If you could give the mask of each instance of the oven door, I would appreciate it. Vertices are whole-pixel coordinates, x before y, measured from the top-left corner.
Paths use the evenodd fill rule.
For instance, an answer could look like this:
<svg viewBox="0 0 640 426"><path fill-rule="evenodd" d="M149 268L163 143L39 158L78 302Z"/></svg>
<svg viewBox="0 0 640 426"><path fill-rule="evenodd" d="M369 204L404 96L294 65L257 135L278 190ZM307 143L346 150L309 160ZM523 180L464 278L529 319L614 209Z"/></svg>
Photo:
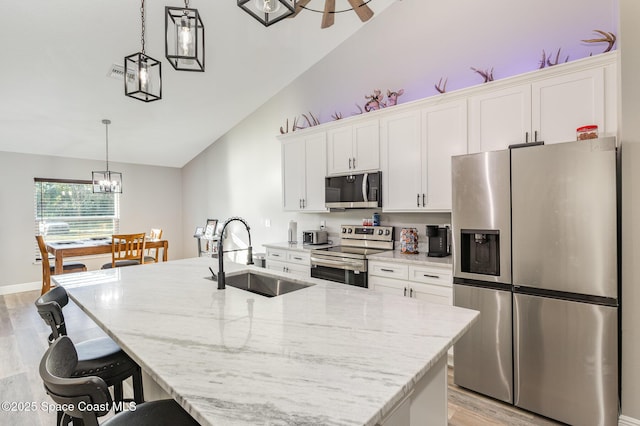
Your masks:
<svg viewBox="0 0 640 426"><path fill-rule="evenodd" d="M351 285L368 288L367 271L367 261L364 259L355 259L330 256L326 256L318 254L311 254L311 277L318 278L341 283Z"/></svg>

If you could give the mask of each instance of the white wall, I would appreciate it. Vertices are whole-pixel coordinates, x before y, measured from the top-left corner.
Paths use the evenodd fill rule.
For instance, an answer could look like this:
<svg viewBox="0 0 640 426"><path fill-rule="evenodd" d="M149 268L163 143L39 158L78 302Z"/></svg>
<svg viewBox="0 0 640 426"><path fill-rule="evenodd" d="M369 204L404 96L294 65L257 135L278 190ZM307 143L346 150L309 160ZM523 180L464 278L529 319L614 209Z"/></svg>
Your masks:
<svg viewBox="0 0 640 426"><path fill-rule="evenodd" d="M636 0L620 0L621 55L619 57L620 86L619 91L619 135L622 151L622 224L623 228L622 247L622 333L622 414L635 419L640 419L640 276L638 269L640 230L640 175L637 168L640 162L640 86L637 79L640 74L640 30L637 19L640 14L640 3Z"/></svg>
<svg viewBox="0 0 640 426"><path fill-rule="evenodd" d="M0 152L0 167L3 183L0 187L0 270L4 271L0 277L0 291L2 286L39 282L41 278L41 265L33 263L35 254L33 193L34 177L65 179L91 179L91 170L104 170L104 162L35 155ZM169 240L169 259L182 258L182 178L180 169L116 163L110 163L110 169L123 172L123 193L121 197L121 212L120 229L122 233L149 232L150 228L163 228L163 236ZM98 268L111 257L83 260L90 269Z"/></svg>

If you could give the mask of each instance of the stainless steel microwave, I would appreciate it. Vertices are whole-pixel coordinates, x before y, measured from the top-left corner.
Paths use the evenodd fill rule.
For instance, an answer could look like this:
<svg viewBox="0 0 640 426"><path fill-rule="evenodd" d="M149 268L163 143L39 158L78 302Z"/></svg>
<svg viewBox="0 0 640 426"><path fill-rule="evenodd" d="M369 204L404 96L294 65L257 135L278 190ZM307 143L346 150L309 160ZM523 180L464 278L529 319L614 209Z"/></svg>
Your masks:
<svg viewBox="0 0 640 426"><path fill-rule="evenodd" d="M350 208L377 208L382 207L381 178L381 172L376 172L325 177L325 206L328 208L343 209Z"/></svg>

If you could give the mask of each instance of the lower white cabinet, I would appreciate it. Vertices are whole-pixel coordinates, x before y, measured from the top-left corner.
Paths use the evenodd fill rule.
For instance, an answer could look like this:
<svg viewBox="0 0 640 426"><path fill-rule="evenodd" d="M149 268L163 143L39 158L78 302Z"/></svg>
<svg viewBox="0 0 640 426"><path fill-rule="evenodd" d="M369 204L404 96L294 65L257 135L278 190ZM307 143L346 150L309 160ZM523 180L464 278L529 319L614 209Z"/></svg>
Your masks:
<svg viewBox="0 0 640 426"><path fill-rule="evenodd" d="M452 305L452 273L450 265L442 266L393 263L389 262L369 261L369 287L376 291L424 300L435 303L446 305Z"/></svg>
<svg viewBox="0 0 640 426"><path fill-rule="evenodd" d="M293 250L267 248L266 261L266 269L281 272L285 272L305 277L310 277L310 253Z"/></svg>

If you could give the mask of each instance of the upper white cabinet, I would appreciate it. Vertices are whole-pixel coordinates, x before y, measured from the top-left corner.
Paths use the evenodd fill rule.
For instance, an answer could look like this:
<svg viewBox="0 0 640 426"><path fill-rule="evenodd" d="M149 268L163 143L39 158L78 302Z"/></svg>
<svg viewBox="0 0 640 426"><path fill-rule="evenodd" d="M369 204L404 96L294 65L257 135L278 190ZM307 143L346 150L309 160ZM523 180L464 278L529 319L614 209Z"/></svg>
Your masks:
<svg viewBox="0 0 640 426"><path fill-rule="evenodd" d="M418 106L414 109L385 117L381 121L381 135L383 182L383 211L447 211L451 209L451 156L467 154L467 121L466 100L460 100L433 104L422 108Z"/></svg>
<svg viewBox="0 0 640 426"><path fill-rule="evenodd" d="M327 135L328 144L327 161L327 170L329 175L333 175L374 170L378 170L380 165L379 121L377 119L365 121L343 126L328 130Z"/></svg>
<svg viewBox="0 0 640 426"><path fill-rule="evenodd" d="M606 101L605 88L605 67L597 67L556 74L538 75L532 82L504 87L494 90L486 90L469 98L469 152L479 152L504 149L510 145L527 142L542 141L548 144L575 140L577 127L590 124L598 124L600 135L616 131L607 127L611 120L605 120L605 106L611 103ZM615 92L608 95L615 96Z"/></svg>
<svg viewBox="0 0 640 426"><path fill-rule="evenodd" d="M283 210L292 211L321 212L326 211L324 196L324 180L326 173L326 132L319 132L284 141L282 145Z"/></svg>

